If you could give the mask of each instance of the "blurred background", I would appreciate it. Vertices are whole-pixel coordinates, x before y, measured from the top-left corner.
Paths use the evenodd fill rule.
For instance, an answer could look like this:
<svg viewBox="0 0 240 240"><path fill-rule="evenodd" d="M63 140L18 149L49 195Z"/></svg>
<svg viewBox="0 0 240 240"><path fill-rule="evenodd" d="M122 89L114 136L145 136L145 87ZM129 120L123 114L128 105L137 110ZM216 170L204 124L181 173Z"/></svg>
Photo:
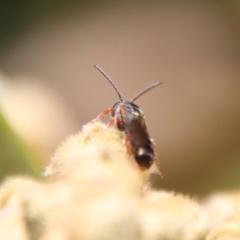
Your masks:
<svg viewBox="0 0 240 240"><path fill-rule="evenodd" d="M240 103L239 98L240 86L240 1L235 0L201 1L81 1L66 0L56 1L52 0L32 1L27 0L17 1L0 0L0 7L0 149L0 180L11 174L32 174L39 177L55 149L67 136L80 130L82 125L94 118L104 109L113 105L118 99L116 92L103 76L92 65L98 63L115 82L126 99L130 99L143 89L157 81L163 81L162 85L146 94L136 101L145 114L149 132L156 141L160 163L164 178L157 176L152 178L154 186L198 196L219 190L240 188Z"/></svg>

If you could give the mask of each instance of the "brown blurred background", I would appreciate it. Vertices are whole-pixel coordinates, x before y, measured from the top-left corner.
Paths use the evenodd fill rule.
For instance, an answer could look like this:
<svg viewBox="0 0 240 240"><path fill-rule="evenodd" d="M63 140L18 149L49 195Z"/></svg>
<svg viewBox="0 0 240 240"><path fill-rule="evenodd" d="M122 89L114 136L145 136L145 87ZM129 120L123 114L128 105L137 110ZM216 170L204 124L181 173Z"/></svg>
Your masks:
<svg viewBox="0 0 240 240"><path fill-rule="evenodd" d="M130 99L142 89L157 81L164 81L162 85L143 96L136 101L145 113L149 132L156 142L159 154L159 158L164 178L154 177L154 184L159 187L197 195L205 194L211 191L236 188L240 186L240 103L239 99L240 85L240 1L95 1L60 1L46 0L35 2L27 0L13 1L2 0L0 10L0 70L11 79L28 78L33 83L42 84L47 89L57 95L67 112L67 124L64 117L54 117L42 108L37 121L27 121L33 128L48 132L59 120L62 126L55 130L61 132L47 151L48 157L65 136L80 130L82 125L95 117L103 110L116 102L118 97L114 90L104 77L92 66L96 63L101 66L113 79L126 99ZM38 108L30 100L28 111ZM41 126L43 116L51 121ZM46 101L45 95L39 95L39 102ZM13 102L21 101L20 97ZM46 142L49 137L45 136Z"/></svg>

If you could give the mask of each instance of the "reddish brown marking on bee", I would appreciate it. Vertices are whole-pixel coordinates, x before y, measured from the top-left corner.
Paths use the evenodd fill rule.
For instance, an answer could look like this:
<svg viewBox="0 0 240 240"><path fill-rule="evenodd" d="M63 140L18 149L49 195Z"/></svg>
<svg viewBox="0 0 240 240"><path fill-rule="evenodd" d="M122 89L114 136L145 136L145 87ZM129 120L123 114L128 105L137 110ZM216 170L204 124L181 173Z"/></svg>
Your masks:
<svg viewBox="0 0 240 240"><path fill-rule="evenodd" d="M154 162L160 176L162 176L157 160L157 153L155 144L153 140L149 136L144 118L144 115L140 108L135 104L133 102L142 95L153 88L161 84L163 82L158 82L152 85L144 90L138 94L130 101L125 101L114 83L102 69L98 66L94 65L109 81L116 91L120 99L120 102L115 103L112 108L108 108L98 115L93 121L99 121L102 117L106 116L111 111L112 118L107 127L108 127L115 123L118 129L124 132L126 136L125 142L127 149L128 153L133 156L139 167L143 170L149 169Z"/></svg>
<svg viewBox="0 0 240 240"><path fill-rule="evenodd" d="M125 140L125 146L126 144L127 151L129 155L132 155L132 153L130 145L130 140L128 135L126 135Z"/></svg>

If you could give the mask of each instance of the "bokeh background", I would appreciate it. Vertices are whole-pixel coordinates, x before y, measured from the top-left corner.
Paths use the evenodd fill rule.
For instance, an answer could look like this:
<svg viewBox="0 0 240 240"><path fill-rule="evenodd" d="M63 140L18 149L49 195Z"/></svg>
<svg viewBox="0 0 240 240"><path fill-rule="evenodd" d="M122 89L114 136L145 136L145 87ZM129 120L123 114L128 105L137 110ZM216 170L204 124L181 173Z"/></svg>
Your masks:
<svg viewBox="0 0 240 240"><path fill-rule="evenodd" d="M0 180L11 174L24 173L39 175L49 161L51 155L65 137L80 130L82 125L97 116L102 110L113 105L119 98L109 83L93 66L97 62L113 79L126 99L130 99L141 90L157 81L163 81L162 85L143 96L136 102L145 113L149 132L156 142L162 171L165 178L153 177L153 183L156 187L188 193L195 196L200 196L214 191L239 188L240 184L240 54L240 4L238 0L198 1L79 1L70 0L14 1L0 0L0 106L1 110L0 145Z"/></svg>

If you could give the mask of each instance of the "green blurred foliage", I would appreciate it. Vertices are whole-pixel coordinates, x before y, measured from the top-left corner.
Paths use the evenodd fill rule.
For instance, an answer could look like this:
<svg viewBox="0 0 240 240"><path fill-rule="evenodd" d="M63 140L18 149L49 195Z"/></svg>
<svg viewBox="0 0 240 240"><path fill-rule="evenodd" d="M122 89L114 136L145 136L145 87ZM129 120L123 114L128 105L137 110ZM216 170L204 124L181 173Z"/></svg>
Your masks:
<svg viewBox="0 0 240 240"><path fill-rule="evenodd" d="M40 167L39 162L36 157L11 128L4 117L0 111L0 181L2 181L5 177L9 175L16 174L25 175L25 174L40 178L41 174L41 170Z"/></svg>

